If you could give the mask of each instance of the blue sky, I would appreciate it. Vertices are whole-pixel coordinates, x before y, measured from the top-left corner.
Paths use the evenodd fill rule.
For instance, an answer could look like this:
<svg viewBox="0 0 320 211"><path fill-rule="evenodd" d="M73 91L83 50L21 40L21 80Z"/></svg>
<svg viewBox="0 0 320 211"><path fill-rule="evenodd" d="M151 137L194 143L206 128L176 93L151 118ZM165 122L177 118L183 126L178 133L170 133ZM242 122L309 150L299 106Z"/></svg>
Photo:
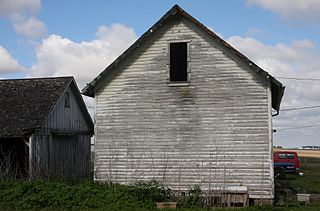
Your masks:
<svg viewBox="0 0 320 211"><path fill-rule="evenodd" d="M259 0L204 0L200 1L146 0L129 1L101 0L70 0L66 1L58 0L0 0L0 78L46 77L51 76L74 75L81 88L98 74L175 4L179 4L183 9L223 38L271 74L277 77L287 87L285 96L283 100L282 108L298 108L308 106L320 105L320 80L296 80L284 79L280 77L305 78L320 78L320 1L312 0L271 0L267 1ZM319 134L319 128L320 108L280 112L280 116L274 117L274 128L279 130L274 134L274 144L286 146L320 145ZM92 100L86 99L87 104L92 105Z"/></svg>

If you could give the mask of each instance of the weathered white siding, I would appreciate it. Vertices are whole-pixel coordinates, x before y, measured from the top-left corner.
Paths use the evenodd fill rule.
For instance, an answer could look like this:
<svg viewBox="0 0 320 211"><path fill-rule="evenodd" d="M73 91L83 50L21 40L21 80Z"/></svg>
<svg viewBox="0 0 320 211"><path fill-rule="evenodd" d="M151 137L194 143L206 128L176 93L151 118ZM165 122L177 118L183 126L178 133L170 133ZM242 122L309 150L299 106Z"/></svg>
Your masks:
<svg viewBox="0 0 320 211"><path fill-rule="evenodd" d="M231 55L222 51L223 47L185 19L179 19L174 21L169 21L156 32L152 38L139 47L135 54L130 57L125 64L119 64L116 76L105 84L101 85L95 94L96 107L95 120L95 179L99 181L111 180L122 183L131 183L138 180L158 180L176 190L185 190L189 187L196 184L200 185L203 190L214 189L234 185L241 185L248 186L250 197L255 198L273 198L273 177L271 157L271 110L270 101L268 102L268 85L261 81L255 73ZM188 86L176 87L169 84L168 61L168 42L181 40L189 41L189 60L190 82Z"/></svg>

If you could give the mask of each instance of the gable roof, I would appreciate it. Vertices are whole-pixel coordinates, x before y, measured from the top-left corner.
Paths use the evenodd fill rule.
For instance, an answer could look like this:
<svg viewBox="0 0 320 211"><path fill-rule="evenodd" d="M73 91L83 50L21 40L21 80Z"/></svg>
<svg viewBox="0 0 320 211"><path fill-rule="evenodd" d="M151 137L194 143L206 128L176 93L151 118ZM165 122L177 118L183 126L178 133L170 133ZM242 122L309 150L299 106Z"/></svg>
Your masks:
<svg viewBox="0 0 320 211"><path fill-rule="evenodd" d="M97 91L95 88L101 81L106 80L110 80L113 76L111 73L116 66L125 59L149 37L153 34L163 25L170 19L174 17L182 16L190 21L200 28L212 38L223 45L227 51L233 54L244 62L254 72L261 76L261 78L271 84L272 102L272 108L279 112L281 102L284 92L285 87L277 80L241 53L230 45L225 41L201 23L190 15L177 5L174 5L166 14L149 29L134 43L122 54L112 63L94 79L82 89L82 93L87 96L94 97L94 92Z"/></svg>
<svg viewBox="0 0 320 211"><path fill-rule="evenodd" d="M53 110L68 87L72 86L76 91L75 95L85 118L92 131L93 127L93 123L83 101L80 93L74 81L73 77L54 77L52 78L36 78L24 79L0 80L0 133L0 137L22 137L26 131L29 131L40 127Z"/></svg>

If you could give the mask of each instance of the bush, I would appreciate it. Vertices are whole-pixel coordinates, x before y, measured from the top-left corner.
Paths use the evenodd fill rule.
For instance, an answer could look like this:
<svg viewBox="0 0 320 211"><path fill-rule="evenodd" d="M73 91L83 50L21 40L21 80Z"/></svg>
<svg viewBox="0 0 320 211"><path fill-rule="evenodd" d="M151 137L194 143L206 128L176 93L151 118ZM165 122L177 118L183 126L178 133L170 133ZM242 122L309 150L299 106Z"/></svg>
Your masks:
<svg viewBox="0 0 320 211"><path fill-rule="evenodd" d="M69 184L65 182L56 182L34 181L30 182L18 181L2 181L0 184L0 208L13 209L42 209L46 208L51 209L80 209L95 208L115 210L134 209L152 208L150 204L146 204L133 194L130 193L130 189L129 187L117 184L101 184L90 182L85 182L74 184Z"/></svg>
<svg viewBox="0 0 320 211"><path fill-rule="evenodd" d="M154 181L145 182L139 181L134 184L130 189L130 192L137 197L138 200L141 201L148 203L163 202L168 202L174 200L174 195L172 191L168 188L158 182L153 180Z"/></svg>
<svg viewBox="0 0 320 211"><path fill-rule="evenodd" d="M206 198L202 195L202 191L199 185L194 185L193 187L189 187L188 194L189 195L184 198L182 198L179 202L180 207L187 208L194 208L198 207L203 208L207 206L206 202Z"/></svg>
<svg viewBox="0 0 320 211"><path fill-rule="evenodd" d="M138 182L131 186L127 186L118 184L102 184L89 181L79 182L75 184L71 184L66 182L56 181L47 182L47 181L38 180L29 182L25 181L0 181L0 209L97 209L120 210L140 210L147 209L147 210L155 208L156 202L170 200L173 196L172 191L160 184L154 181L146 182Z"/></svg>

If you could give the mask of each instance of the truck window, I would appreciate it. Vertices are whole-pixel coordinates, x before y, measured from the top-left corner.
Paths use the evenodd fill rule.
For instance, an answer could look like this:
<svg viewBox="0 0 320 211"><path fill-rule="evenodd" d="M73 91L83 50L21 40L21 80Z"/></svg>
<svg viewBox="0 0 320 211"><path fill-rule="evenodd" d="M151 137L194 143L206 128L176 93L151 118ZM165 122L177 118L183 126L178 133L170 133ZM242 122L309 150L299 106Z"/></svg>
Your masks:
<svg viewBox="0 0 320 211"><path fill-rule="evenodd" d="M280 159L286 159L286 154L284 153L280 153L278 154L279 158Z"/></svg>
<svg viewBox="0 0 320 211"><path fill-rule="evenodd" d="M287 154L287 158L290 159L294 159L295 155L296 154Z"/></svg>

